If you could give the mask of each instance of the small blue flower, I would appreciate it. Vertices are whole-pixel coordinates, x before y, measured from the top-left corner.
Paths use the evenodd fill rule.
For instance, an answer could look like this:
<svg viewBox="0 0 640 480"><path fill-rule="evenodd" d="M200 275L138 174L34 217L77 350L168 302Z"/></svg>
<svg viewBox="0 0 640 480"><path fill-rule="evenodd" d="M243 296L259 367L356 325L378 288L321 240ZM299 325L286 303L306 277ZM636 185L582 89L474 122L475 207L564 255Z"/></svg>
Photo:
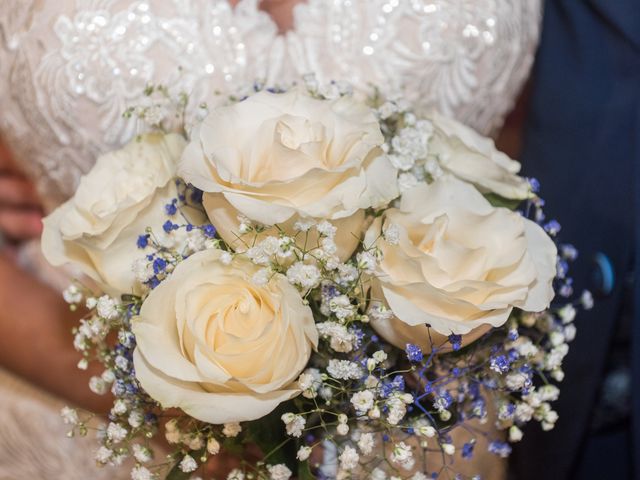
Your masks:
<svg viewBox="0 0 640 480"><path fill-rule="evenodd" d="M452 346L453 350L456 351L460 349L461 347L462 337L461 335L451 334L448 338L449 342Z"/></svg>
<svg viewBox="0 0 640 480"><path fill-rule="evenodd" d="M462 457L466 459L471 459L473 456L473 451L475 446L475 442L468 442L463 445L462 450Z"/></svg>
<svg viewBox="0 0 640 480"><path fill-rule="evenodd" d="M214 226L209 224L202 227L202 230L205 236L209 238L213 238L216 234L216 230Z"/></svg>
<svg viewBox="0 0 640 480"><path fill-rule="evenodd" d="M491 357L490 362L490 369L498 373L506 373L509 369L509 361L505 355L500 355Z"/></svg>
<svg viewBox="0 0 640 480"><path fill-rule="evenodd" d="M156 275L162 272L166 269L167 265L167 262L162 258L159 257L154 260L153 264L153 268L154 272Z"/></svg>
<svg viewBox="0 0 640 480"><path fill-rule="evenodd" d="M169 220L167 220L163 225L162 227L163 229L166 233L170 233L172 231L177 229L179 225L175 224Z"/></svg>
<svg viewBox="0 0 640 480"><path fill-rule="evenodd" d="M493 453L501 457L505 458L509 456L511 452L511 446L506 442L498 441L494 441L490 443L488 448L489 452Z"/></svg>
<svg viewBox="0 0 640 480"><path fill-rule="evenodd" d="M423 359L423 353L419 346L412 344L407 343L405 350L409 361L414 362L421 362Z"/></svg>
<svg viewBox="0 0 640 480"><path fill-rule="evenodd" d="M137 247L141 249L143 249L147 247L149 242L149 234L145 234L143 235L138 236L137 241Z"/></svg>
<svg viewBox="0 0 640 480"><path fill-rule="evenodd" d="M540 191L540 182L535 178L528 178L528 182L531 188L532 192L537 193Z"/></svg>
<svg viewBox="0 0 640 480"><path fill-rule="evenodd" d="M509 330L508 335L509 340L514 341L518 339L519 337L519 333L517 328L513 328Z"/></svg>
<svg viewBox="0 0 640 480"><path fill-rule="evenodd" d="M383 440L384 442L388 442L390 439L390 437L386 434L383 435Z"/></svg>
<svg viewBox="0 0 640 480"><path fill-rule="evenodd" d="M166 215L172 216L176 214L177 212L176 200L174 200L174 201L170 203L165 205L165 212L168 214Z"/></svg>
<svg viewBox="0 0 640 480"><path fill-rule="evenodd" d="M557 234L561 230L561 226L557 220L551 220L544 225L544 229L548 234L553 236Z"/></svg>

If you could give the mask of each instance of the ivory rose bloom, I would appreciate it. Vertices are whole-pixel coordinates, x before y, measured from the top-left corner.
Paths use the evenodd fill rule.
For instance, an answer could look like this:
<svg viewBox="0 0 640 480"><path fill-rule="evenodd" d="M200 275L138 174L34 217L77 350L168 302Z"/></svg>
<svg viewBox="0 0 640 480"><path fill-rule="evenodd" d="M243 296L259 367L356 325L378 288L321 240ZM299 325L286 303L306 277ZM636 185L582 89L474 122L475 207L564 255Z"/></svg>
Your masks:
<svg viewBox="0 0 640 480"><path fill-rule="evenodd" d="M474 187L451 176L444 176L431 184L422 184L404 193L398 209L390 208L371 225L365 236L365 245L377 244L383 255L373 280L372 297L385 302L396 316L388 320L380 319L373 323L375 329L392 344L402 348L408 343L416 343L426 348L430 346L425 325L429 324L440 335L467 334L478 327L500 326L505 323L514 307L533 312L542 311L548 307L554 294L552 284L556 271L556 246L538 225L507 209L493 207ZM390 229L397 233L397 244L379 237Z"/></svg>
<svg viewBox="0 0 640 480"><path fill-rule="evenodd" d="M481 191L492 192L509 199L523 199L531 197L531 189L526 179L517 175L521 167L519 162L512 160L505 154L497 150L492 139L480 135L468 126L447 117L435 113L430 116L434 129L429 145L429 151L431 155L436 157L442 169L465 181L475 184Z"/></svg>
<svg viewBox="0 0 640 480"><path fill-rule="evenodd" d="M237 247L239 214L262 225L290 224L301 217L331 220L340 230L335 240L345 259L356 248L364 219L361 209L383 205L397 196L397 188L394 181L396 171L379 147L384 141L379 125L371 109L350 97L327 100L314 98L301 89L294 89L286 93L276 94L263 91L235 104L213 110L192 133L192 140L184 152L178 172L184 179L205 192L204 201L209 217L226 242ZM340 228L342 221L349 228Z"/></svg>
<svg viewBox="0 0 640 480"><path fill-rule="evenodd" d="M281 275L276 275L264 286L257 287L251 280L258 268L244 257L236 257L227 265L221 259L224 252L214 249L196 253L179 264L169 277L150 293L132 324L137 344L134 354L134 364L137 378L147 393L161 404L163 408L177 407L197 419L215 424L253 420L268 414L280 403L301 393L295 382L305 367L313 349L317 346L318 336L311 310L303 301L297 290Z"/></svg>
<svg viewBox="0 0 640 480"><path fill-rule="evenodd" d="M120 150L100 156L90 172L82 178L74 196L44 219L42 247L45 258L53 265L73 264L98 283L105 292L115 295L136 291L138 285L132 270L133 261L145 254L136 248L136 237L144 233L146 226L161 231L161 226L165 219L163 206L177 195L174 181L176 166L186 142L182 137L176 134L149 134L133 141Z"/></svg>

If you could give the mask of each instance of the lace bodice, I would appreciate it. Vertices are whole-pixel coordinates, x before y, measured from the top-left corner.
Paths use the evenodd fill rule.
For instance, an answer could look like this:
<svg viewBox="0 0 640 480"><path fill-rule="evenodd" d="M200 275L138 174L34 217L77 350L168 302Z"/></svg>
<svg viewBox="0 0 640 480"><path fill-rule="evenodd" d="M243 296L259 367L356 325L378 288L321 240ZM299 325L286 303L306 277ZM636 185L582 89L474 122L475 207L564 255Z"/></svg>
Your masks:
<svg viewBox="0 0 640 480"><path fill-rule="evenodd" d="M88 170L98 153L119 146L136 133L136 121L121 116L126 107L140 102L146 83L158 81L191 93L191 106L207 100L217 91L228 91L258 79L279 84L313 72L319 81L346 80L359 89L373 83L384 91L401 93L419 109L436 108L487 134L499 127L530 69L539 31L540 0L309 0L294 7L294 29L280 36L271 17L259 9L259 0L241 0L234 9L224 0L58 0L54 2L35 0L3 0L0 10L0 129L16 156L34 178L50 208L72 194L80 174Z"/></svg>

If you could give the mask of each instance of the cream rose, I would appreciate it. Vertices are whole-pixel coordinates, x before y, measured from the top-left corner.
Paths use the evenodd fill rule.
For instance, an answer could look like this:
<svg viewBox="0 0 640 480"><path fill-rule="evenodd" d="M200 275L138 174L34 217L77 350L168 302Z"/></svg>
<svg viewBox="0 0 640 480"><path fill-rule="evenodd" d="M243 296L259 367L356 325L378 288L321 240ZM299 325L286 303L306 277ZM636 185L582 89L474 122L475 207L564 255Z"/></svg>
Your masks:
<svg viewBox="0 0 640 480"><path fill-rule="evenodd" d="M431 185L422 184L404 193L399 209L391 208L373 222L365 236L365 245L376 244L383 254L373 281L372 299L383 300L396 316L389 320L379 319L373 323L375 329L392 344L402 348L409 342L430 348L425 324L442 335L467 334L478 327L500 326L506 322L513 308L536 312L546 309L554 295L552 284L556 271L556 246L538 225L507 209L493 207L474 187L446 174Z"/></svg>
<svg viewBox="0 0 640 480"><path fill-rule="evenodd" d="M236 247L240 215L263 225L286 224L302 218L324 219L349 224L347 228L341 228L335 240L345 259L356 247L364 219L361 209L383 205L397 196L397 187L392 180L397 173L379 147L384 140L378 123L370 108L350 97L327 100L314 98L300 88L282 94L260 92L241 102L214 110L192 134L192 140L184 152L178 172L183 178L205 192L205 205L212 222L226 241Z"/></svg>
<svg viewBox="0 0 640 480"><path fill-rule="evenodd" d="M276 275L267 285L259 287L250 281L258 268L245 258L236 257L227 265L221 262L221 250L206 250L193 255L178 265L171 276L150 293L132 324L137 343L134 358L136 376L147 393L161 404L163 408L177 407L197 419L214 424L253 420L268 414L280 403L301 393L294 382L305 367L313 349L317 346L318 336L311 309L304 304L298 291L281 275Z"/></svg>
<svg viewBox="0 0 640 480"><path fill-rule="evenodd" d="M75 264L84 273L96 281L105 292L115 295L137 291L138 285L132 270L134 260L144 255L136 246L136 239L148 226L160 230L165 220L163 206L176 196L176 187L173 181L177 162L186 143L180 135L172 135L150 134L133 141L120 150L100 156L90 172L82 178L76 193L73 197L44 219L44 229L42 237L42 249L45 257L52 265Z"/></svg>
<svg viewBox="0 0 640 480"><path fill-rule="evenodd" d="M528 182L523 178L517 175L521 167L519 162L512 160L505 154L496 149L493 140L478 134L472 129L450 118L435 113L430 116L434 129L429 145L429 154L436 157L442 169L465 181L475 184L481 191L495 193L505 198L512 199L523 199L531 197L532 193Z"/></svg>

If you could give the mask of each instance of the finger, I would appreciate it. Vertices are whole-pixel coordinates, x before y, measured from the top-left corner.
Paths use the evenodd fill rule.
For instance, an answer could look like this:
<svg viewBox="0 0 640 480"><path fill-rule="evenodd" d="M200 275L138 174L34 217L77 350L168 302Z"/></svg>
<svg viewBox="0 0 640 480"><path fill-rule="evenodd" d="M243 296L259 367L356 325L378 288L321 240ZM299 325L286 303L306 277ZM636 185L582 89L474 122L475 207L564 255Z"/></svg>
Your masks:
<svg viewBox="0 0 640 480"><path fill-rule="evenodd" d="M0 206L25 206L40 207L40 202L34 188L30 182L20 177L13 175L0 175Z"/></svg>
<svg viewBox="0 0 640 480"><path fill-rule="evenodd" d="M0 231L11 240L17 241L21 241L39 237L42 232L42 217L39 211L31 209L14 209L2 208L0 211Z"/></svg>

